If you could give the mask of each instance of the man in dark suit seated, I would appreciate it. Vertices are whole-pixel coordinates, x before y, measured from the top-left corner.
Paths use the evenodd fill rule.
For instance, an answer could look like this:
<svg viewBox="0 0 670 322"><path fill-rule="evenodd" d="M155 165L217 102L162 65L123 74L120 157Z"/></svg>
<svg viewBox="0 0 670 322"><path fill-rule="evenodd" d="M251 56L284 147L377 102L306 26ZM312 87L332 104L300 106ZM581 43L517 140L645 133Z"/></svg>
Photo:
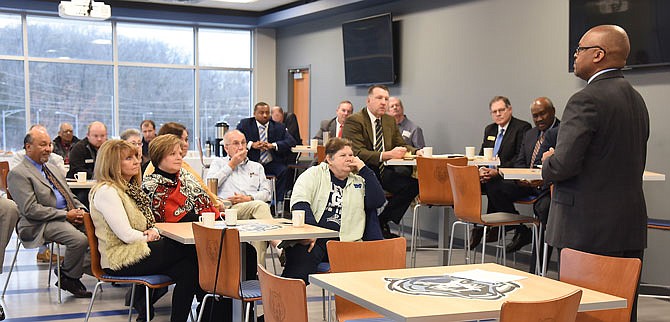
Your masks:
<svg viewBox="0 0 670 322"><path fill-rule="evenodd" d="M645 166L649 133L649 115L643 97L625 80L621 69L625 66L630 49L629 37L624 29L614 25L599 25L588 30L580 40L574 54L574 75L588 82L586 86L571 97L566 105L555 149L547 152L543 156L542 176L544 180L554 182L554 187L547 229L547 243L557 248L569 248L606 256L643 259L647 241L647 212L642 181L642 177ZM632 306L631 322L637 320L637 293Z"/></svg>
<svg viewBox="0 0 670 322"><path fill-rule="evenodd" d="M286 191L287 181L286 171L287 169L287 158L291 152L291 148L295 146L296 142L288 132L285 126L270 119L270 108L268 104L264 102L258 102L254 108L254 116L249 118L242 119L237 126L237 129L244 134L248 141L247 145L248 151L248 158L253 161L261 163L265 170L266 174L276 176L276 192L278 200L282 200Z"/></svg>
<svg viewBox="0 0 670 322"><path fill-rule="evenodd" d="M404 158L405 153L410 152L422 155L422 151L406 144L401 135L394 118L386 114L389 98L389 89L383 85L373 85L369 89L365 108L349 117L345 122L343 129L343 137L351 140L354 154L360 158L367 166L375 171L385 191L391 192L393 195L380 215L379 220L384 238L399 237L390 232L388 222L392 221L398 224L412 201L418 194L418 180L411 177L412 171L411 167L397 166L384 166L383 162L392 159Z"/></svg>
<svg viewBox="0 0 670 322"><path fill-rule="evenodd" d="M320 127L316 134L313 138L319 140L319 144L323 144L324 133L328 133L330 138L337 137L342 137L342 130L345 122L348 117L352 115L353 111L353 106L351 102L347 100L343 100L345 101L340 102L336 110L336 117L329 119L321 121Z"/></svg>
<svg viewBox="0 0 670 322"><path fill-rule="evenodd" d="M83 231L83 216L86 212L83 205L72 193L68 187L65 177L58 171L49 168L47 162L52 151L52 142L46 130L41 127L35 127L24 137L24 145L26 149L26 155L23 161L9 172L7 180L12 197L21 213L17 227L18 235L25 247L30 248L38 247L46 242L57 242L66 246L66 255L63 262L61 272L61 288L71 293L76 297L90 297L91 294L80 280L84 270L83 268L88 247L88 240Z"/></svg>
<svg viewBox="0 0 670 322"><path fill-rule="evenodd" d="M548 150L549 146L542 148L548 129L557 128L560 122L555 116L555 107L548 97L540 97L531 102L530 111L535 127L527 131L523 138L520 150L513 163L514 168L532 168L541 163L542 153ZM487 212L499 212L518 213L514 206L514 201L530 197L538 198L549 194L549 186L544 184L542 180L533 181L519 180L491 180L485 184L490 207ZM532 241L532 235L531 230L524 225L518 225L512 242L506 248L506 252L515 252ZM549 208L545 208L538 216L546 227L546 213Z"/></svg>
<svg viewBox="0 0 670 322"><path fill-rule="evenodd" d="M515 159L520 150L524 134L531 128L530 123L517 119L512 116L512 106L508 98L503 96L496 96L489 102L489 107L493 123L486 126L482 145L479 154L483 155L484 148L493 148L493 155L499 158L500 162L500 167L512 167ZM480 167L480 181L484 184L496 180L501 180L501 177L496 168ZM476 227L472 229L470 245L473 250L480 243L483 233L483 227ZM497 229L491 229L488 234L487 238L487 242L497 241L498 233ZM487 213L495 212L495 208L489 199ZM487 185L483 185L483 191Z"/></svg>

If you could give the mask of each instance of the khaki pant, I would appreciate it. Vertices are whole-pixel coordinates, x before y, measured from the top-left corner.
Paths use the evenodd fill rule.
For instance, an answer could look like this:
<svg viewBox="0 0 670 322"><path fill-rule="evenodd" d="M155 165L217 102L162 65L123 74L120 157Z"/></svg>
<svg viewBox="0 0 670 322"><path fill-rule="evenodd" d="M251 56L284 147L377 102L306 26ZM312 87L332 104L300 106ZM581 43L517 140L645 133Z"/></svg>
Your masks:
<svg viewBox="0 0 670 322"><path fill-rule="evenodd" d="M271 214L269 205L265 202L258 200L252 200L252 201L240 203L233 205L232 208L237 210L238 218L239 220L254 219L271 219L273 218ZM250 243L256 250L258 263L265 267L266 260L266 253L268 245L268 242L264 241L251 241Z"/></svg>

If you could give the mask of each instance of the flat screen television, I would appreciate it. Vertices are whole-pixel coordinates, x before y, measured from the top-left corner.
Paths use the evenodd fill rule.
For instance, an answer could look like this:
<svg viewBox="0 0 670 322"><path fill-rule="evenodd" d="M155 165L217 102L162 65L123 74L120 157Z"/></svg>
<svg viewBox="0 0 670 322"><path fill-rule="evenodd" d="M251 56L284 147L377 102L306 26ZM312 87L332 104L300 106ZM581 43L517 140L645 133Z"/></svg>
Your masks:
<svg viewBox="0 0 670 322"><path fill-rule="evenodd" d="M569 51L569 70L573 71L574 52L582 35L593 26L604 24L615 24L624 28L629 34L631 49L626 65L631 68L670 65L670 1L666 0L570 0Z"/></svg>
<svg viewBox="0 0 670 322"><path fill-rule="evenodd" d="M345 80L345 86L362 86L374 84L394 84L396 79L396 72L394 64L394 42L392 17L390 13L347 22L342 25L343 46L344 50Z"/></svg>

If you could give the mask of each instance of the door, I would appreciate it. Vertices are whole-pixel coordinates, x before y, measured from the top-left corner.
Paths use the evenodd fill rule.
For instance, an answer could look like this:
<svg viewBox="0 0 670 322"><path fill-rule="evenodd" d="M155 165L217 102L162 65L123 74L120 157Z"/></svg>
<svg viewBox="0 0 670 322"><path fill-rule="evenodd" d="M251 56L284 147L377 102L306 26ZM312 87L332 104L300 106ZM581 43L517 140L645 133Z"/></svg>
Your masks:
<svg viewBox="0 0 670 322"><path fill-rule="evenodd" d="M289 105L292 105L292 110L297 119L302 141L301 143L308 144L310 136L310 75L309 68L297 68L295 69L289 69L289 95Z"/></svg>

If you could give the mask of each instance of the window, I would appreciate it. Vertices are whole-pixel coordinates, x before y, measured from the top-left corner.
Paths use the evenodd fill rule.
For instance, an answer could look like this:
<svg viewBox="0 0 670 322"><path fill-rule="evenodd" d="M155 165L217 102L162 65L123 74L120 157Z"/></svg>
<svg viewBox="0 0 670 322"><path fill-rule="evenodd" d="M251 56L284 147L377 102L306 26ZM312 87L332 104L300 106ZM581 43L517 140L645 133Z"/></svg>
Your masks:
<svg viewBox="0 0 670 322"><path fill-rule="evenodd" d="M204 28L158 24L102 21L96 22L71 20L47 16L0 13L0 110L2 114L0 150L21 150L25 131L32 123L40 123L46 126L51 136L56 137L60 122L72 123L78 137L84 138L88 124L93 121L101 121L107 125L111 137L128 128L138 128L143 119L153 119L158 126L169 121L182 123L188 128L192 138L201 137L203 145L206 138L214 138L214 123L226 120L232 128L243 118L251 115L251 89L253 70L251 64L252 32L247 30ZM27 39L23 39L23 27L26 31ZM27 95L25 89L26 79L29 87ZM196 89L199 95L196 102Z"/></svg>

